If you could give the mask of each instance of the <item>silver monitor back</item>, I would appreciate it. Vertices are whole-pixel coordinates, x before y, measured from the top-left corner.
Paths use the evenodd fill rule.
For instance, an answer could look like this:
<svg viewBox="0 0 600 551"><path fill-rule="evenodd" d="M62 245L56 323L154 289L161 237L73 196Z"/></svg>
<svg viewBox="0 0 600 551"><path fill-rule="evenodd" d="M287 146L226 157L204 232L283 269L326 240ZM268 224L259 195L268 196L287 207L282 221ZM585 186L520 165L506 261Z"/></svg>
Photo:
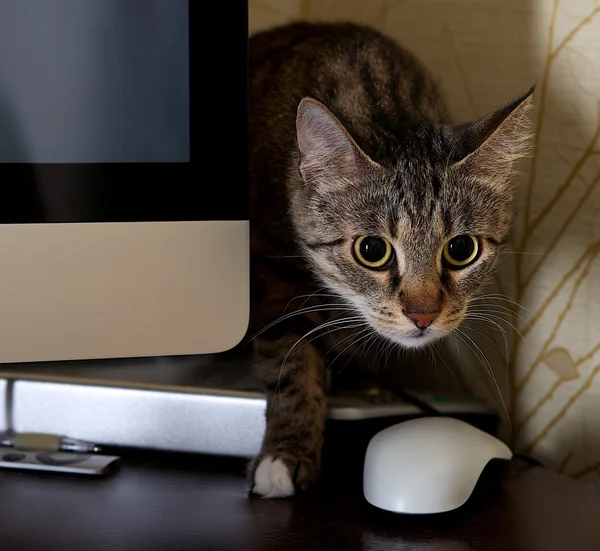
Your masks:
<svg viewBox="0 0 600 551"><path fill-rule="evenodd" d="M0 286L0 363L98 358L115 358L213 353L230 349L239 342L247 328L249 305L248 221L201 221L200 222L49 224L6 225L0 228L0 256L3 265Z"/></svg>

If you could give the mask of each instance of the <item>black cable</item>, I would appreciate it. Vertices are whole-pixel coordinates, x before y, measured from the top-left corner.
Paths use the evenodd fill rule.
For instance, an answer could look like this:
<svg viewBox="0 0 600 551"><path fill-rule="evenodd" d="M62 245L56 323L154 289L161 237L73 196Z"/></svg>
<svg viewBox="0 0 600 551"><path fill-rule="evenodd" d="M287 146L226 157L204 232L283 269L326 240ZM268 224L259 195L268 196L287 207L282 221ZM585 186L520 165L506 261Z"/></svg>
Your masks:
<svg viewBox="0 0 600 551"><path fill-rule="evenodd" d="M512 456L516 459L519 459L533 466L541 467L545 466L538 460L530 456L524 454L518 453L517 453Z"/></svg>
<svg viewBox="0 0 600 551"><path fill-rule="evenodd" d="M405 401L410 403L422 410L422 412L432 416L445 416L439 410L420 399L405 391L396 391L395 394L396 394Z"/></svg>

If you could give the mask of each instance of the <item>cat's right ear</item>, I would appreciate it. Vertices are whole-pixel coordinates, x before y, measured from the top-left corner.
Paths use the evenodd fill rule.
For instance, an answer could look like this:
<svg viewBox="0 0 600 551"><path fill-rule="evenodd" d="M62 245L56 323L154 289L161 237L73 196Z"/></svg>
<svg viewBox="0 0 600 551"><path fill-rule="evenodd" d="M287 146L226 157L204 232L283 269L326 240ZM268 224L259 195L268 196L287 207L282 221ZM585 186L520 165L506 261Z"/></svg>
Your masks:
<svg viewBox="0 0 600 551"><path fill-rule="evenodd" d="M334 114L330 111L320 102L311 98L303 98L298 107L296 120L297 140L300 156L299 170L304 181L319 191L324 192L338 191L362 179L368 174L382 168L364 153Z"/></svg>
<svg viewBox="0 0 600 551"><path fill-rule="evenodd" d="M509 184L514 165L518 159L527 155L529 151L531 134L530 130L531 126L528 115L535 86L526 93L497 111L490 113L476 121L459 126L447 128L447 135L450 146L449 166L501 190L505 189Z"/></svg>

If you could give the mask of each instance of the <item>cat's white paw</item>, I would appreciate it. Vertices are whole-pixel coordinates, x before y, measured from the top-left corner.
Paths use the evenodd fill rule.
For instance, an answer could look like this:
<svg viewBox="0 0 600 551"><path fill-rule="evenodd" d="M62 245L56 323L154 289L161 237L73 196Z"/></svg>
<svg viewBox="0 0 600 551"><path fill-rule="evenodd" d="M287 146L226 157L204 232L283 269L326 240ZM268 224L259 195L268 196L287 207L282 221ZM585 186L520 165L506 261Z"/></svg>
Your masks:
<svg viewBox="0 0 600 551"><path fill-rule="evenodd" d="M274 459L270 456L266 456L261 460L254 473L254 484L251 492L267 498L283 498L292 496L295 492L293 481L288 468L280 458Z"/></svg>

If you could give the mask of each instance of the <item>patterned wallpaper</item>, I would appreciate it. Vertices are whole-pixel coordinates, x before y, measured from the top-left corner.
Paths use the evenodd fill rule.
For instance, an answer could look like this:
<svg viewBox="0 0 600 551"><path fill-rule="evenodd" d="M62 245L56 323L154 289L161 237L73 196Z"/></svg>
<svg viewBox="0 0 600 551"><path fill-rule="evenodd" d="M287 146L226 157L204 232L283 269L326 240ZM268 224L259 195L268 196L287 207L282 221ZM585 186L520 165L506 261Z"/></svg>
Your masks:
<svg viewBox="0 0 600 551"><path fill-rule="evenodd" d="M293 20L350 20L372 25L415 52L436 75L456 123L472 119L507 102L537 82L532 116L536 127L534 155L523 164L519 180L519 219L494 286L488 293L485 326L475 320L471 344L465 339L477 377L465 376L464 380L475 394L501 392L507 415L505 436L515 448L543 460L548 465L577 478L600 481L600 2L594 0L343 0L250 0L251 32ZM490 384L489 369L493 369L497 383Z"/></svg>

